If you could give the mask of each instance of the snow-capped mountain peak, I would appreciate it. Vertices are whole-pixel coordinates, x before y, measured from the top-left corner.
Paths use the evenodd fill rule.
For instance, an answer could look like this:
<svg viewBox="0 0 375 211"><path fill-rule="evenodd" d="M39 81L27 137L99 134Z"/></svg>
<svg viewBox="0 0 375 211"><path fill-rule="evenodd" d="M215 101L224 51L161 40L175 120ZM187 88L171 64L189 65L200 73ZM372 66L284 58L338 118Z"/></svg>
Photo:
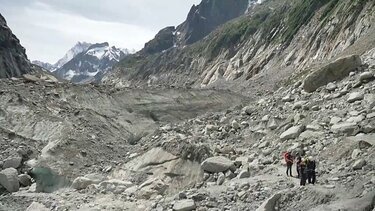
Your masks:
<svg viewBox="0 0 375 211"><path fill-rule="evenodd" d="M72 59L62 66L56 70L56 74L63 78L71 81L77 83L81 83L93 81L97 81L117 63L130 52L126 49L125 51L121 49L114 46L111 46L106 42L91 45L84 50L75 55ZM68 57L75 54L77 52L76 49L83 50L79 48L75 48L77 45L67 53Z"/></svg>
<svg viewBox="0 0 375 211"><path fill-rule="evenodd" d="M55 70L61 67L67 63L76 56L80 53L81 53L87 50L93 44L89 43L83 42L79 42L67 52L62 59L59 60L54 66L55 66Z"/></svg>

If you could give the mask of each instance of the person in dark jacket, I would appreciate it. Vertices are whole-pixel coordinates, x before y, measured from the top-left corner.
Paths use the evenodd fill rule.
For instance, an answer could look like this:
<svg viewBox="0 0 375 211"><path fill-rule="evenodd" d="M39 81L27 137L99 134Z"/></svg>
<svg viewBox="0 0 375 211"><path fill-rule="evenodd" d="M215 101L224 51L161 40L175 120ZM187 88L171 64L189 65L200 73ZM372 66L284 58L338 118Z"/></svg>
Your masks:
<svg viewBox="0 0 375 211"><path fill-rule="evenodd" d="M300 184L301 186L305 186L306 184L307 175L306 160L304 159L301 160L299 171L300 173Z"/></svg>
<svg viewBox="0 0 375 211"><path fill-rule="evenodd" d="M297 174L298 174L297 178L300 178L301 176L300 167L302 160L301 156L299 155L297 155L296 162L296 166Z"/></svg>
<svg viewBox="0 0 375 211"><path fill-rule="evenodd" d="M287 167L286 173L288 177L290 175L292 178L292 170L293 160L293 156L292 156L290 151L289 151L285 153L284 156L284 157Z"/></svg>
<svg viewBox="0 0 375 211"><path fill-rule="evenodd" d="M314 185L316 181L316 174L315 170L316 168L316 164L315 160L311 157L309 157L307 161L306 167L307 173L307 179L309 184L313 184Z"/></svg>

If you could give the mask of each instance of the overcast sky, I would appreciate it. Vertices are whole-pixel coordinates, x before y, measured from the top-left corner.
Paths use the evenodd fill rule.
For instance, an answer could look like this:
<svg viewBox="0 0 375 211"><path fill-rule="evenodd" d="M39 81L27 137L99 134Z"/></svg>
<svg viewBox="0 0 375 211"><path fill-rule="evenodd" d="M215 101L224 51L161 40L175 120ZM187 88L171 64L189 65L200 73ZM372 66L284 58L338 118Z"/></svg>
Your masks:
<svg viewBox="0 0 375 211"><path fill-rule="evenodd" d="M13 32L20 40L22 45L26 48L27 54L30 60L40 60L45 62L54 63L64 55L72 46L79 41L84 41L93 43L106 41L117 47L140 50L143 47L144 43L153 38L156 33L162 28L169 26L175 26L184 21L190 8L194 4L199 4L200 0L0 0L0 13L4 16Z"/></svg>

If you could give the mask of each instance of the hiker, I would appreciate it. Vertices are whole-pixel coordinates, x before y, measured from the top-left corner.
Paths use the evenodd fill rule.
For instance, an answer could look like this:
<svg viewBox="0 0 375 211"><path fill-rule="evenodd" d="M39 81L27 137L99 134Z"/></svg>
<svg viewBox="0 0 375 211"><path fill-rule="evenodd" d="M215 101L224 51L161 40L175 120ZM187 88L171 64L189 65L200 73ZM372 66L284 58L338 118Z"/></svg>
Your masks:
<svg viewBox="0 0 375 211"><path fill-rule="evenodd" d="M292 176L293 178L292 173L293 157L294 156L292 156L290 151L287 151L284 155L285 163L286 161L287 168L286 173L288 177L289 175L288 173L290 173L291 178Z"/></svg>
<svg viewBox="0 0 375 211"><path fill-rule="evenodd" d="M296 161L296 165L297 175L298 173L297 178L299 178L301 177L300 167L302 160L301 156L298 154L297 153Z"/></svg>
<svg viewBox="0 0 375 211"><path fill-rule="evenodd" d="M301 186L305 186L306 184L307 175L306 166L306 161L305 159L301 159L300 168L299 167L300 177L300 184Z"/></svg>
<svg viewBox="0 0 375 211"><path fill-rule="evenodd" d="M312 156L310 156L307 161L306 165L307 175L307 179L309 184L313 184L314 185L316 181L316 174L315 170L316 168L316 163Z"/></svg>

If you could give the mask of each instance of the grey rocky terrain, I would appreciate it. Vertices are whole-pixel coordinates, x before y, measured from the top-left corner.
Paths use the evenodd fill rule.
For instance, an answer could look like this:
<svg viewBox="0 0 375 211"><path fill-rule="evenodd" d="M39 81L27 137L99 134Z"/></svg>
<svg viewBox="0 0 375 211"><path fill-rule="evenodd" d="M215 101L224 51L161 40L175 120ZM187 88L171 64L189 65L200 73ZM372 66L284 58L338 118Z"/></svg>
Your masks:
<svg viewBox="0 0 375 211"><path fill-rule="evenodd" d="M16 78L10 77L0 80L0 201L0 210L57 211L73 210L86 211L102 210L197 211L245 210L252 211L304 210L313 211L375 211L375 70L374 1L281 1L269 0L259 4L246 4L247 13L217 29L194 44L145 54L141 51L122 60L101 84L79 85L57 79L41 70ZM317 183L300 186L298 178L287 176L283 155L286 151L312 158L317 162ZM171 41L172 28L166 28L156 36L158 44ZM210 59L206 55L208 48L197 53L195 47L219 45ZM269 27L265 24L257 25L260 17L266 23L278 23ZM233 38L244 26L241 37ZM214 43L222 38L224 43ZM231 45L226 45L229 36ZM293 175L297 174L294 164ZM202 5L195 8L207 8Z"/></svg>

